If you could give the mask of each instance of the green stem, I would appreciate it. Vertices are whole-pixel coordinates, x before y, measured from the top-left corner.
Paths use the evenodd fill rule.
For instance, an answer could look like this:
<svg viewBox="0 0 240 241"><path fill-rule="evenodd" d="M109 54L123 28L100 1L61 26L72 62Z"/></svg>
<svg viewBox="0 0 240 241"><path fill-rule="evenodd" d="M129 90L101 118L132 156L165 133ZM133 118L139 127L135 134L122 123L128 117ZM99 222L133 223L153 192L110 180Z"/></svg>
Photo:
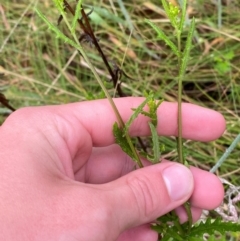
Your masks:
<svg viewBox="0 0 240 241"><path fill-rule="evenodd" d="M192 227L193 221L192 216L191 207L189 203L190 202L186 202L185 204L184 202L184 207L186 211L188 218L188 231L189 229L189 232Z"/></svg>
<svg viewBox="0 0 240 241"><path fill-rule="evenodd" d="M185 163L183 153L183 149L182 130L182 88L183 76L184 76L181 72L182 59L181 40L181 32L177 30L178 51L179 51L178 63L179 67L178 84L178 139L177 137L178 154L179 162L184 165L185 165ZM191 229L193 220L192 221L192 216L190 204L186 202L184 205L185 209L187 213L188 219L188 230L190 230Z"/></svg>
<svg viewBox="0 0 240 241"><path fill-rule="evenodd" d="M74 30L71 27L66 17L65 13L62 14L64 22L66 23L67 27L71 33L74 39L74 40L77 44L77 49L81 54L89 66L96 79L98 83L102 89L105 95L109 102L112 107L115 114L120 128L123 129L125 125L119 112L112 98L109 94L101 79L95 69L90 60L86 54L79 41L76 35ZM127 141L137 161L138 166L142 169L143 165L139 156L137 152L132 143L131 138L127 132L126 137Z"/></svg>
<svg viewBox="0 0 240 241"><path fill-rule="evenodd" d="M177 145L179 162L183 164L184 164L183 151L182 144L183 146L182 135L182 76L179 71L178 82L178 130ZM179 69L180 71L181 65L181 61L182 56L181 47L181 34L177 29L178 52L179 51L178 63Z"/></svg>
<svg viewBox="0 0 240 241"><path fill-rule="evenodd" d="M131 142L131 138L128 133L127 135L126 133L126 138L131 149L135 157L135 159L139 167L142 168L144 167L138 154L136 150L133 145L132 140Z"/></svg>
<svg viewBox="0 0 240 241"><path fill-rule="evenodd" d="M182 95L182 82L183 81L179 80L178 87L178 135L177 139L178 153L179 162L182 164L184 164L183 150L182 145L183 145L182 134L182 107L181 103Z"/></svg>

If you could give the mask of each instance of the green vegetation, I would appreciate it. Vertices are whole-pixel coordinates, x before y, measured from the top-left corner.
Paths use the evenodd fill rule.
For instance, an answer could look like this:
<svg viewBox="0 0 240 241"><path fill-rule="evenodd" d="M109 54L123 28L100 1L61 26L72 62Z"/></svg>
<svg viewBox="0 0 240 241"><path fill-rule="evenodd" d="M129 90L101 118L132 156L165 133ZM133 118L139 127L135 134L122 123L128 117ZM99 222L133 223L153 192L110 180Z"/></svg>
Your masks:
<svg viewBox="0 0 240 241"><path fill-rule="evenodd" d="M58 38L37 15L34 10L36 6L47 18L53 25L57 24L59 15L52 1L24 1L19 2L6 0L4 4L0 4L0 71L6 75L1 78L0 89L10 101L11 105L17 108L25 106L70 103L74 101L103 98L104 94L96 80L96 74L100 75L104 85L112 97L120 95L116 87L109 80L114 80L107 70L98 52L91 41L83 38L82 44L87 55L96 69L96 73L89 70L87 61L79 55L75 48ZM203 0L189 1L186 11L187 18L180 23L183 30L183 37L187 38L192 16L196 21L196 30L193 35L194 41L185 75L182 77L183 101L189 102L212 108L222 113L227 121L227 129L223 137L216 141L207 144L187 140L184 144L184 153L190 165L194 165L207 170L211 169L240 131L240 69L239 65L240 45L239 17L240 3L236 0L220 3ZM86 14L91 11L92 5L95 9L89 17L92 27L101 47L115 71L120 75L117 81L121 80L121 88L124 94L132 96L141 96L146 92L153 91L156 97L168 101L177 101L179 88L178 78L179 64L179 45L176 49L173 44L176 37L161 4L160 0L147 1L137 0L126 2L121 0L101 2L84 0ZM240 186L239 147L238 143L231 154L218 170L219 177L223 177L236 186ZM177 160L177 150L175 138L160 137L165 148L160 151L162 156L171 160ZM168 44L158 38L156 33L143 19L150 19L152 23L164 32L169 39ZM70 29L63 23L59 27L67 39L70 30L79 38L74 27L78 27L76 18L72 18ZM240 240L238 235L226 236L228 240ZM0 108L3 120L8 110ZM159 155L156 147L153 154ZM68 11L66 16L71 18ZM74 6L75 2L68 2ZM239 213L238 206L235 210Z"/></svg>

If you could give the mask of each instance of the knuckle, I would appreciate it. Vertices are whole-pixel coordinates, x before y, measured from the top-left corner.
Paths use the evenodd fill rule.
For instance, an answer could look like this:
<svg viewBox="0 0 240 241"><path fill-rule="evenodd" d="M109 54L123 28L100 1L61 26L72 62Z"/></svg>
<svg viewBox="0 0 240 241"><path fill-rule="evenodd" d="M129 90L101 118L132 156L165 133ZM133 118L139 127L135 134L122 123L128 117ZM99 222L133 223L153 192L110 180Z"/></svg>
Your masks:
<svg viewBox="0 0 240 241"><path fill-rule="evenodd" d="M148 177L144 176L145 175L139 176L134 175L136 176L132 176L127 179L127 183L131 191L137 207L139 215L146 217L147 217L156 211L157 203L155 192L151 182Z"/></svg>

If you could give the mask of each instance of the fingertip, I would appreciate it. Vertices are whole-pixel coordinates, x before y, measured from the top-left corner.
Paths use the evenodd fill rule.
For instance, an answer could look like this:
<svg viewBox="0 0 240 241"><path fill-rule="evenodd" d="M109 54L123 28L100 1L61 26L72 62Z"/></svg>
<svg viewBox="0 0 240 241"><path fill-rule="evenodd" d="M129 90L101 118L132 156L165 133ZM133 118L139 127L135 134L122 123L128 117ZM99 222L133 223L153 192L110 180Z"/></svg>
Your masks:
<svg viewBox="0 0 240 241"><path fill-rule="evenodd" d="M193 191L193 177L191 171L184 166L176 163L166 162L168 163L162 163L136 170L110 183L106 184L112 191L109 197L112 201L112 207L115 211L119 221L119 225L122 230L144 224L149 222L181 205L189 199Z"/></svg>
<svg viewBox="0 0 240 241"><path fill-rule="evenodd" d="M219 178L215 175L207 171L201 170L197 168L191 166L191 170L193 174L194 178L195 188L190 200L193 206L203 209L205 209L209 210L214 209L220 205L224 197L224 189L222 184Z"/></svg>
<svg viewBox="0 0 240 241"><path fill-rule="evenodd" d="M190 172L188 168L182 165L178 164L174 163L176 164L171 165L163 170L162 175L165 182L165 184L167 188L169 196L173 202L174 201L181 200L188 197L192 193L194 185L192 173Z"/></svg>
<svg viewBox="0 0 240 241"><path fill-rule="evenodd" d="M216 139L220 137L223 133L226 127L225 119L219 112L203 107L199 106L189 103L182 103L182 129L183 137L187 139L202 141L211 141ZM163 102L158 109L159 123L158 128L160 136L161 135L167 136L172 135L177 136L178 132L177 116L178 111L178 107L177 103Z"/></svg>
<svg viewBox="0 0 240 241"><path fill-rule="evenodd" d="M208 121L212 123L212 124L209 129L209 133L211 134L206 141L211 141L216 139L220 137L221 137L224 132L226 128L226 122L224 116L220 113L216 111L212 110L208 110L209 112L209 116Z"/></svg>
<svg viewBox="0 0 240 241"><path fill-rule="evenodd" d="M189 138L189 139L202 141L205 142L213 141L221 136L225 130L226 126L226 123L224 118L222 114L214 110L199 106L196 106L192 104L186 103L185 104L185 109L183 109L183 133L185 129L186 131L186 137L187 135L191 136L193 132L194 134L194 138Z"/></svg>

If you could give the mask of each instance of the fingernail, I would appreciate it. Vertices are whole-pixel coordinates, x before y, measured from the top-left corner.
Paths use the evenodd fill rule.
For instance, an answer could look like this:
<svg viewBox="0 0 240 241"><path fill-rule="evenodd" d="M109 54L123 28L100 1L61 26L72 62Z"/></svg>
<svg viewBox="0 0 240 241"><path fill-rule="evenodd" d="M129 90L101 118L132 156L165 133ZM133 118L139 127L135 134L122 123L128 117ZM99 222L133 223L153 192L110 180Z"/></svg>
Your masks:
<svg viewBox="0 0 240 241"><path fill-rule="evenodd" d="M177 201L182 199L190 195L193 189L193 177L191 171L186 167L182 165L178 164L174 164L164 169L162 176L163 175L164 180L170 197L172 201Z"/></svg>

